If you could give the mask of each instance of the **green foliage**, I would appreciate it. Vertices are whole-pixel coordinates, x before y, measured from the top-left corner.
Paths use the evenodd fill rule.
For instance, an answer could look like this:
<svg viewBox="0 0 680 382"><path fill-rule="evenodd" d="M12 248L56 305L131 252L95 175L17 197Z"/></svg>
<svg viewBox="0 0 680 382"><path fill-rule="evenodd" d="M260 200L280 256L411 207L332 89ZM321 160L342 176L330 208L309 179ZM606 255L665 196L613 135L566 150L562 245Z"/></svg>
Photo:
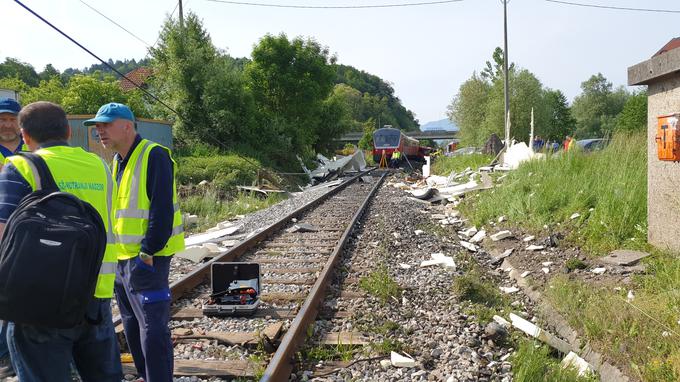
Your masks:
<svg viewBox="0 0 680 382"><path fill-rule="evenodd" d="M385 303L389 302L391 299L400 297L401 288L393 279L389 274L388 269L383 265L382 265L368 276L360 278L360 287L372 295L376 296Z"/></svg>
<svg viewBox="0 0 680 382"><path fill-rule="evenodd" d="M491 87L488 81L474 73L473 76L461 85L458 93L448 107L448 118L460 128L460 133L461 145L466 146L473 146L482 145L488 137L484 136L480 128L485 119L487 111L486 107Z"/></svg>
<svg viewBox="0 0 680 382"><path fill-rule="evenodd" d="M462 300L468 301L472 303L484 305L490 307L502 304L503 300L499 291L492 283L483 281L477 271L472 270L464 275L454 278L453 290L454 294Z"/></svg>
<svg viewBox="0 0 680 382"><path fill-rule="evenodd" d="M646 90L632 95L628 98L621 112L616 119L616 129L623 131L633 131L646 129L647 123L647 95Z"/></svg>
<svg viewBox="0 0 680 382"><path fill-rule="evenodd" d="M49 101L57 104L61 104L64 98L67 89L58 76L54 76L50 78L41 80L38 86L29 89L21 94L21 101L23 104L27 104L38 101Z"/></svg>
<svg viewBox="0 0 680 382"><path fill-rule="evenodd" d="M107 76L101 81L96 73L92 75L75 75L69 82L68 86L64 90L60 104L68 114L95 114L102 105L111 102L115 102L124 103L131 107L136 117L144 117L149 115L140 94L136 92L130 92L126 93L122 91L117 80L111 76ZM54 89L58 92L61 92L55 80L41 84L36 91L40 95L45 95L50 89ZM58 94L51 94L52 99L57 100Z"/></svg>
<svg viewBox="0 0 680 382"><path fill-rule="evenodd" d="M630 134L617 134L608 147L601 151L592 153L571 152L525 163L517 170L508 174L502 184L491 191L480 193L478 198L466 198L461 208L474 224L483 224L504 214L510 221L528 228L541 229L545 224L552 225L558 223L574 225L571 239L597 253L602 253L623 247L637 248L646 241L647 210L646 205L647 186L646 175L647 168L646 139L643 133ZM578 211L582 216L580 220L572 221L569 216Z"/></svg>
<svg viewBox="0 0 680 382"><path fill-rule="evenodd" d="M545 100L549 115L548 121L544 129L542 129L538 135L547 140L560 142L568 135L572 134L577 122L573 117L566 97L560 90L552 90L548 89L545 93Z"/></svg>
<svg viewBox="0 0 680 382"><path fill-rule="evenodd" d="M482 154L468 154L470 155L444 156L436 157L432 165L432 173L438 175L447 176L453 172L460 172L469 167L474 170L478 169L479 167L489 165L493 159L493 157Z"/></svg>
<svg viewBox="0 0 680 382"><path fill-rule="evenodd" d="M612 85L601 73L592 76L581 84L582 92L579 96L575 97L572 107L572 112L577 122L576 129L574 136L578 139L602 137L610 133L614 130L617 115L622 111L628 97L628 94L623 87L613 90Z"/></svg>
<svg viewBox="0 0 680 382"><path fill-rule="evenodd" d="M512 359L513 367L514 380L520 382L594 382L599 380L593 376L578 377L578 370L562 368L559 361L551 356L550 352L550 348L545 345L540 345L528 340L520 341L519 349Z"/></svg>
<svg viewBox="0 0 680 382"><path fill-rule="evenodd" d="M40 78L36 72L32 65L19 61L18 59L7 57L3 63L0 63L0 78L16 78L30 87L37 86L40 80ZM13 90L19 90L18 88Z"/></svg>
<svg viewBox="0 0 680 382"><path fill-rule="evenodd" d="M363 124L363 133L364 133L362 137L358 143L358 148L365 150L373 150L373 135L376 129L373 119L368 118L370 119Z"/></svg>
<svg viewBox="0 0 680 382"><path fill-rule="evenodd" d="M181 157L177 159L178 163L178 168L177 181L181 184L197 184L204 180L211 182L217 189L223 192L232 192L237 185L250 185L256 180L257 168L253 163L259 163L251 158L250 162L236 155L218 155L220 156L200 157Z"/></svg>
<svg viewBox="0 0 680 382"><path fill-rule="evenodd" d="M565 262L565 266L567 270L572 271L579 269L586 269L588 265L581 260L577 258L570 258Z"/></svg>
<svg viewBox="0 0 680 382"><path fill-rule="evenodd" d="M19 92L21 94L29 89L30 87L20 79L17 77L8 77L4 78L0 78L0 88L12 90Z"/></svg>

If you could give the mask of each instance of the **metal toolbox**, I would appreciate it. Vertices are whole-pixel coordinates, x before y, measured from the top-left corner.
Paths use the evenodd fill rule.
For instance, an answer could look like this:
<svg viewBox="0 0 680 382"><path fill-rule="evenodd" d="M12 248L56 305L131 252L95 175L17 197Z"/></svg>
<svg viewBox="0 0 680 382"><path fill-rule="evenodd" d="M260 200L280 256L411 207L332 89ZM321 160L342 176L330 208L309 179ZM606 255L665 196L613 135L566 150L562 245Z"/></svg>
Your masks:
<svg viewBox="0 0 680 382"><path fill-rule="evenodd" d="M211 294L209 299L204 301L202 309L205 315L218 316L246 316L254 314L260 304L261 284L260 265L257 263L233 262L217 262L211 264Z"/></svg>

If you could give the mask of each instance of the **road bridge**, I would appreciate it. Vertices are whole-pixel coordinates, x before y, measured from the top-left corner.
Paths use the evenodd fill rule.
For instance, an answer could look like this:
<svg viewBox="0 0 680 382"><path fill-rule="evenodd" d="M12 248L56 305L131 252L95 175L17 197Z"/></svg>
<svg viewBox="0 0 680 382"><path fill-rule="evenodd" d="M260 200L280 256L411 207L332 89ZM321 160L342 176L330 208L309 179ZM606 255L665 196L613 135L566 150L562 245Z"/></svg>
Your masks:
<svg viewBox="0 0 680 382"><path fill-rule="evenodd" d="M427 131L405 131L404 133L408 136L419 140L428 139L432 140L447 139L452 139L456 138L457 131L438 130L431 130ZM363 132L350 132L335 140L339 142L358 142L361 138L363 136Z"/></svg>

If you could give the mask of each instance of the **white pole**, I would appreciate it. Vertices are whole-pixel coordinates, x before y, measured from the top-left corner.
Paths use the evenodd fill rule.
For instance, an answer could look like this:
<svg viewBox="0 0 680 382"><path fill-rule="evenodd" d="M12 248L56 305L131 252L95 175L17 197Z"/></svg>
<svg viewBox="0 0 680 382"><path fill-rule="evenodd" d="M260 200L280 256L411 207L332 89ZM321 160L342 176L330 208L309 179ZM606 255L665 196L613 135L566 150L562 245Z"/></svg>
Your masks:
<svg viewBox="0 0 680 382"><path fill-rule="evenodd" d="M534 135L534 110L532 106L531 111L531 119L530 128L529 147L530 149L533 153Z"/></svg>

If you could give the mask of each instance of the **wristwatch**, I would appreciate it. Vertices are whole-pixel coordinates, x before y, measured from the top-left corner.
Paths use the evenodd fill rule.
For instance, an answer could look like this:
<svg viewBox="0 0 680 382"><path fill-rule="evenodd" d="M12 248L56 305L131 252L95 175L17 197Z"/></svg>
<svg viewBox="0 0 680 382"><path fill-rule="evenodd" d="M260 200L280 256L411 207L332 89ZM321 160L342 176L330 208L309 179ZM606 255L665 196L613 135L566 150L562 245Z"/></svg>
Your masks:
<svg viewBox="0 0 680 382"><path fill-rule="evenodd" d="M141 251L139 253L140 260L144 261L145 262L152 258L153 256Z"/></svg>

